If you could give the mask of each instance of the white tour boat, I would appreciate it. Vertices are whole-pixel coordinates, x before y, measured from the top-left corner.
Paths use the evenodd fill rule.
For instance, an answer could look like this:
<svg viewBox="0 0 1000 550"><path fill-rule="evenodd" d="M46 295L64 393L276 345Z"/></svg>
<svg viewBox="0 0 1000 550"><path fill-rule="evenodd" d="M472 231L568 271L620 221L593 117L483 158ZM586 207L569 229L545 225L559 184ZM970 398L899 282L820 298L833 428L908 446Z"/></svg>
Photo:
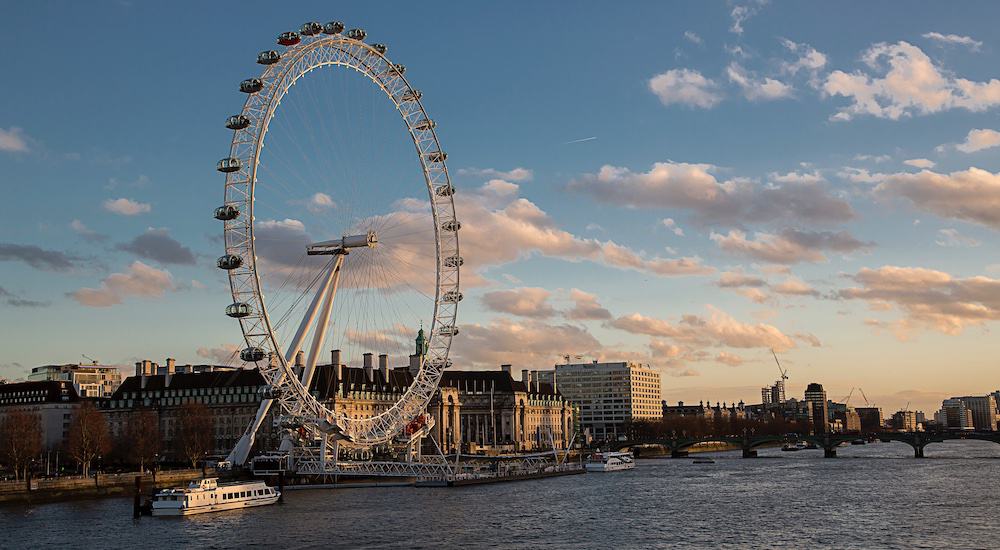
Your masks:
<svg viewBox="0 0 1000 550"><path fill-rule="evenodd" d="M152 516L180 516L245 508L273 504L280 498L280 492L261 481L254 481L218 484L216 477L192 481L187 488L174 488L162 490L155 494L152 505Z"/></svg>
<svg viewBox="0 0 1000 550"><path fill-rule="evenodd" d="M589 472L608 472L633 469L635 465L633 456L631 452L601 452L598 448L597 452L591 455L589 460L586 464L586 470Z"/></svg>

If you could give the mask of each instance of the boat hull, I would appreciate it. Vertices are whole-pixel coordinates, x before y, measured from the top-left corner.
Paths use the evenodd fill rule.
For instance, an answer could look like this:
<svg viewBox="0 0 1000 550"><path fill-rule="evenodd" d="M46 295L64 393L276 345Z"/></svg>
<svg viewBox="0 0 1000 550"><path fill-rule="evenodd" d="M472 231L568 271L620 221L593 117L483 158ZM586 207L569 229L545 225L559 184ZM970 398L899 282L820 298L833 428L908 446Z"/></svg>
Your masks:
<svg viewBox="0 0 1000 550"><path fill-rule="evenodd" d="M271 496L217 504L208 504L200 506L188 507L183 508L179 507L154 507L152 511L152 516L185 516L216 512L220 512L274 504L280 498L280 493L275 495Z"/></svg>

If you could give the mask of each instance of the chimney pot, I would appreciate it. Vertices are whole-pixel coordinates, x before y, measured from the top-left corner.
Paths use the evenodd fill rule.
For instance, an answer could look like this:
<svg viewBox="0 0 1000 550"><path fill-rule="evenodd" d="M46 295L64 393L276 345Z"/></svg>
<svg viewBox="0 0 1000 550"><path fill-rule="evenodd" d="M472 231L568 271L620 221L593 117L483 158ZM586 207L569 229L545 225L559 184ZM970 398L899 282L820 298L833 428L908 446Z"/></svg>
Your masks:
<svg viewBox="0 0 1000 550"><path fill-rule="evenodd" d="M511 375L512 364L502 364L501 367L502 372L506 373L508 376Z"/></svg>
<svg viewBox="0 0 1000 550"><path fill-rule="evenodd" d="M373 353L368 352L363 355L363 362L364 370L366 377L369 382L373 381Z"/></svg>
<svg viewBox="0 0 1000 550"><path fill-rule="evenodd" d="M522 382L529 385L530 381L529 370L525 369L521 369L521 374Z"/></svg>
<svg viewBox="0 0 1000 550"><path fill-rule="evenodd" d="M299 367L304 366L304 353L302 350L298 350L295 355L294 362L294 366Z"/></svg>
<svg viewBox="0 0 1000 550"><path fill-rule="evenodd" d="M166 361L167 375L174 375L176 367L176 362L174 358L167 357Z"/></svg>
<svg viewBox="0 0 1000 550"><path fill-rule="evenodd" d="M388 384L389 380L388 354L380 354L378 357L379 370L381 371L384 382Z"/></svg>

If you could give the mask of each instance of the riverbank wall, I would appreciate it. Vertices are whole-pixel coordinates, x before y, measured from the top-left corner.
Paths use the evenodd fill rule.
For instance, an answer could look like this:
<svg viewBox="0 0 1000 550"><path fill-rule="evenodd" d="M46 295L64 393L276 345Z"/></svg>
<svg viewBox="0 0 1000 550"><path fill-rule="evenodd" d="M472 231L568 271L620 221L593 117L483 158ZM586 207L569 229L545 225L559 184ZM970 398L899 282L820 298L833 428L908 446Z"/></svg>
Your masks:
<svg viewBox="0 0 1000 550"><path fill-rule="evenodd" d="M142 492L147 495L155 489L185 485L190 481L201 478L203 473L202 469L186 469L158 471L153 482L153 475L130 472L115 474L96 474L90 477L72 476L53 478L32 478L30 483L26 480L0 482L0 505L54 501L112 496L130 496L134 494L136 476L142 476ZM203 474L208 477L215 477L215 469L209 468Z"/></svg>

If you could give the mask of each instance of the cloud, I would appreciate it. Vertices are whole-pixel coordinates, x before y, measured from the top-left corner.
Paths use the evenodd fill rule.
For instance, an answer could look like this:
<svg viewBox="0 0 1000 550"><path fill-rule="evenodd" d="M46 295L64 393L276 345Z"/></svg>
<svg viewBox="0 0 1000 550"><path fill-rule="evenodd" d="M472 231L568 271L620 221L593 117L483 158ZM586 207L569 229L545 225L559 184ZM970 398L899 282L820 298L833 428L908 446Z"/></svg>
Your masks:
<svg viewBox="0 0 1000 550"><path fill-rule="evenodd" d="M195 257L191 250L172 238L165 228L148 228L146 232L136 237L130 242L117 245L118 250L130 252L144 258L156 261L165 264L195 265Z"/></svg>
<svg viewBox="0 0 1000 550"><path fill-rule="evenodd" d="M514 320L500 317L485 324L474 323L462 325L462 337L455 339L452 348L453 359L458 368L495 368L500 364L512 364L522 368L551 368L563 354L597 356L602 347L595 337L582 327L566 324L549 324L535 320Z"/></svg>
<svg viewBox="0 0 1000 550"><path fill-rule="evenodd" d="M109 238L108 236L97 232L89 228L81 221L77 219L73 219L70 224L71 229L85 240L95 242L101 242L105 241Z"/></svg>
<svg viewBox="0 0 1000 550"><path fill-rule="evenodd" d="M874 184L879 183L887 177L887 174L877 172L873 173L864 168L845 167L837 172L837 176L853 183L860 184Z"/></svg>
<svg viewBox="0 0 1000 550"><path fill-rule="evenodd" d="M917 208L940 216L978 223L996 229L1000 229L1000 173L995 174L978 168L973 167L966 170L943 174L925 170L918 173L898 173L889 175L874 189L878 196L909 199Z"/></svg>
<svg viewBox="0 0 1000 550"><path fill-rule="evenodd" d="M821 175L819 171L807 172L802 172L793 171L783 174L772 172L769 176L769 180L779 183L817 184L825 181L825 178Z"/></svg>
<svg viewBox="0 0 1000 550"><path fill-rule="evenodd" d="M33 245L23 245L0 242L0 261L21 261L36 269L48 271L67 271L75 267L79 259L62 252L44 249Z"/></svg>
<svg viewBox="0 0 1000 550"><path fill-rule="evenodd" d="M69 294L82 305L93 307L108 307L122 303L128 296L155 297L161 297L166 291L174 289L172 276L169 271L156 269L140 261L134 261L124 273L113 273L102 280L100 288L83 288Z"/></svg>
<svg viewBox="0 0 1000 550"><path fill-rule="evenodd" d="M601 306L596 295L588 293L578 289L574 288L570 290L570 298L574 303L574 307L565 313L566 318L574 320L605 320L613 318L610 311Z"/></svg>
<svg viewBox="0 0 1000 550"><path fill-rule="evenodd" d="M729 81L739 86L747 100L753 101L765 101L781 99L791 97L793 93L792 87L778 80L767 77L759 77L754 73L746 69L734 61L729 64L726 71Z"/></svg>
<svg viewBox="0 0 1000 550"><path fill-rule="evenodd" d="M934 167L935 163L929 159L923 158L917 158L915 159L910 159L903 161L903 164L914 167L922 169L930 169Z"/></svg>
<svg viewBox="0 0 1000 550"><path fill-rule="evenodd" d="M696 33L692 31L688 30L683 33L684 39L694 44L701 45L703 42L702 38Z"/></svg>
<svg viewBox="0 0 1000 550"><path fill-rule="evenodd" d="M523 182L533 180L533 171L526 168L519 167L506 171L497 170L492 168L480 168L471 167L467 168L460 168L457 175L466 176L492 178L516 182Z"/></svg>
<svg viewBox="0 0 1000 550"><path fill-rule="evenodd" d="M870 161L875 163L879 163L886 162L893 158L888 154L878 155L858 154L853 157L854 160L859 161Z"/></svg>
<svg viewBox="0 0 1000 550"><path fill-rule="evenodd" d="M240 346L233 344L223 344L222 346L214 347L200 347L196 350L196 354L200 357L212 360L215 364L224 365L231 365L235 363L243 363L239 358Z"/></svg>
<svg viewBox="0 0 1000 550"><path fill-rule="evenodd" d="M684 235L683 229L678 226L675 221L671 218L665 218L661 220L661 224L672 232L677 236L683 237Z"/></svg>
<svg viewBox="0 0 1000 550"><path fill-rule="evenodd" d="M133 216L151 212L151 204L139 202L126 198L119 198L117 199L108 199L104 201L103 206L108 211L118 214L128 216Z"/></svg>
<svg viewBox="0 0 1000 550"><path fill-rule="evenodd" d="M791 52L797 54L798 58L794 61L790 62L782 62L781 67L782 72L788 74L795 75L801 72L805 72L809 74L809 80L811 85L815 86L819 85L818 74L827 64L827 57L826 55L807 44L799 43L786 39L781 39L782 45Z"/></svg>
<svg viewBox="0 0 1000 550"><path fill-rule="evenodd" d="M748 2L739 3L732 6L730 13L731 22L730 31L735 34L742 35L744 31L743 24L758 13L760 9L768 3L768 0L752 0Z"/></svg>
<svg viewBox="0 0 1000 550"><path fill-rule="evenodd" d="M828 74L822 88L826 95L847 97L852 103L834 114L831 120L850 120L857 116L866 115L894 120L914 115L923 115L958 108L979 112L1000 104L1000 80L992 79L985 83L954 77L948 72L940 70L921 49L904 41L895 44L877 43L863 53L862 58L870 72L857 71L852 73L837 70Z"/></svg>
<svg viewBox="0 0 1000 550"><path fill-rule="evenodd" d="M741 365L744 363L744 359L739 356L725 351L721 351L716 355L715 360L720 363L733 367Z"/></svg>
<svg viewBox="0 0 1000 550"><path fill-rule="evenodd" d="M957 229L951 228L946 228L938 230L938 237L935 242L938 245L944 247L978 247L983 243L972 237L961 234Z"/></svg>
<svg viewBox="0 0 1000 550"><path fill-rule="evenodd" d="M320 213L331 209L336 208L336 204L332 198L327 193L317 192L306 201L306 208L313 213Z"/></svg>
<svg viewBox="0 0 1000 550"><path fill-rule="evenodd" d="M12 153L27 153L29 150L28 142L21 128L15 127L11 127L7 129L0 128L0 151Z"/></svg>
<svg viewBox="0 0 1000 550"><path fill-rule="evenodd" d="M811 286L796 277L789 277L780 283L771 287L774 292L785 295L802 296L819 296L819 292Z"/></svg>
<svg viewBox="0 0 1000 550"><path fill-rule="evenodd" d="M680 104L709 110L722 100L717 84L710 79L706 78L698 71L687 69L672 69L663 73L656 75L649 80L648 87L660 100L665 105Z"/></svg>
<svg viewBox="0 0 1000 550"><path fill-rule="evenodd" d="M763 186L745 179L719 181L712 173L718 169L714 165L667 162L658 162L647 172L636 173L627 168L603 165L597 174L585 174L569 184L569 189L586 193L597 200L637 208L681 208L689 210L703 223L740 224L750 222L768 222L784 219L797 219L812 222L838 222L852 219L855 215L849 204L829 194L825 186L817 183L779 183Z"/></svg>
<svg viewBox="0 0 1000 550"><path fill-rule="evenodd" d="M550 318L556 314L556 310L547 302L552 293L543 288L533 287L522 287L514 289L494 291L485 293L481 299L484 306L493 311L524 317L541 319Z"/></svg>
<svg viewBox="0 0 1000 550"><path fill-rule="evenodd" d="M922 35L922 37L947 45L960 45L968 47L972 51L979 51L983 44L983 42L972 39L972 37L953 34L944 34L936 32L929 32Z"/></svg>
<svg viewBox="0 0 1000 550"><path fill-rule="evenodd" d="M0 302L12 307L26 307L31 308L48 306L50 302L39 301L27 299L1 286L0 287Z"/></svg>
<svg viewBox="0 0 1000 550"><path fill-rule="evenodd" d="M905 339L915 327L926 328L953 335L961 333L965 327L983 324L1000 318L1000 280L982 276L955 278L944 272L924 268L910 267L884 266L877 269L864 268L850 278L859 286L839 290L838 294L840 298L864 300L877 310L895 307L903 313L904 317L892 325L898 337Z"/></svg>
<svg viewBox="0 0 1000 550"><path fill-rule="evenodd" d="M741 272L723 272L716 283L719 288L730 288L751 287L758 288L767 286L767 282L762 278L748 275Z"/></svg>
<svg viewBox="0 0 1000 550"><path fill-rule="evenodd" d="M710 237L724 251L768 262L782 264L790 264L802 262L823 262L828 260L822 251L827 250L842 253L846 253L869 248L874 244L860 241L845 231L833 232L786 229L778 234L757 232L754 239L748 239L745 232L738 230L730 230L728 234L712 233Z"/></svg>
<svg viewBox="0 0 1000 550"><path fill-rule="evenodd" d="M784 334L774 326L763 323L749 324L740 322L714 306L708 305L709 317L690 314L683 315L677 324L635 313L619 317L608 322L608 326L634 334L640 334L658 338L668 338L687 345L704 347L709 346L722 346L738 348L771 348L781 351L796 347L792 338Z"/></svg>
<svg viewBox="0 0 1000 550"><path fill-rule="evenodd" d="M1000 146L1000 132L990 129L973 129L968 133L964 142L954 146L956 150L966 153L971 153L990 148Z"/></svg>

